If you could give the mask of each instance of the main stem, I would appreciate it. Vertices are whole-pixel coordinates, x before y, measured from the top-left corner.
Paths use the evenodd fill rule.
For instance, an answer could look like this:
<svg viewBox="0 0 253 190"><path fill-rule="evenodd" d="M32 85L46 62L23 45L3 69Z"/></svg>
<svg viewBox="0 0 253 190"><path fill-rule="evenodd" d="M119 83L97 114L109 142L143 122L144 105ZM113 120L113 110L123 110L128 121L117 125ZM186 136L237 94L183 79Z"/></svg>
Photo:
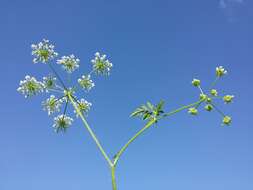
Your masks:
<svg viewBox="0 0 253 190"><path fill-rule="evenodd" d="M116 180L115 175L115 166L112 166L111 169L111 174L112 182L112 186L113 190L117 190Z"/></svg>
<svg viewBox="0 0 253 190"><path fill-rule="evenodd" d="M105 159L108 163L111 168L113 165L110 159L104 150L101 144L97 138L95 134L90 127L83 115L79 108L77 106L77 102L75 102L71 94L72 93L68 93L67 95L73 106L77 113L80 117L84 124L84 125L88 131L95 142L100 151Z"/></svg>

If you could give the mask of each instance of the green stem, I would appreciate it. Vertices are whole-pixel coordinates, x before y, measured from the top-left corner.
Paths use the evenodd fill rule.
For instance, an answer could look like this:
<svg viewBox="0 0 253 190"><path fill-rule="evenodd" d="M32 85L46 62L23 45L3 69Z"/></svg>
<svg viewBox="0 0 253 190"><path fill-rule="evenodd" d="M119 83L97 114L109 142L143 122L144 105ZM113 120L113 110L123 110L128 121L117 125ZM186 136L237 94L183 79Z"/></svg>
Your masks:
<svg viewBox="0 0 253 190"><path fill-rule="evenodd" d="M112 186L113 190L117 190L116 180L115 175L115 166L112 166L111 169L111 174L112 182Z"/></svg>
<svg viewBox="0 0 253 190"><path fill-rule="evenodd" d="M152 126L152 123L153 125L156 121L156 119L153 119L150 121L139 131L125 144L117 154L114 160L114 165L115 167L120 157L123 153L134 140L139 136L146 130Z"/></svg>
<svg viewBox="0 0 253 190"><path fill-rule="evenodd" d="M196 102L179 108L170 112L166 113L162 116L159 118L150 120L147 124L132 137L120 150L116 155L114 160L113 164L115 167L120 157L132 142L139 137L142 133L148 129L156 122L160 119L164 117L170 116L179 112L186 109L194 106L199 104L204 101L203 99Z"/></svg>
<svg viewBox="0 0 253 190"><path fill-rule="evenodd" d="M202 99L194 103L184 106L181 107L177 109L167 113L163 114L164 115L160 118L171 116L169 115L172 115L181 111L197 105L203 102L204 101L206 100Z"/></svg>
<svg viewBox="0 0 253 190"><path fill-rule="evenodd" d="M113 166L112 162L108 156L107 155L102 146L97 138L95 134L90 127L83 115L79 108L77 106L73 98L72 97L71 93L68 93L67 95L73 106L77 113L80 117L86 128L95 142L100 151L105 159L108 163L111 168Z"/></svg>
<svg viewBox="0 0 253 190"><path fill-rule="evenodd" d="M216 77L214 81L212 83L209 88L211 90L215 85L219 79L219 77Z"/></svg>

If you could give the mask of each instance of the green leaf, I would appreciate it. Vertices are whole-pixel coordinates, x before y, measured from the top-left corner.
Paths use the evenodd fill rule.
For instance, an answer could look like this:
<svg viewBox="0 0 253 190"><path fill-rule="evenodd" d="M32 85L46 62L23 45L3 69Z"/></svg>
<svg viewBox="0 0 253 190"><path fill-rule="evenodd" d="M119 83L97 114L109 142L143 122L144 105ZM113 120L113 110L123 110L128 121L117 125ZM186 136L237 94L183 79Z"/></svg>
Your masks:
<svg viewBox="0 0 253 190"><path fill-rule="evenodd" d="M156 108L157 108L157 111L161 111L163 108L165 102L162 100L158 103L158 104Z"/></svg>
<svg viewBox="0 0 253 190"><path fill-rule="evenodd" d="M145 120L149 118L151 117L149 116L151 116L149 112L145 113L143 116L143 120Z"/></svg>
<svg viewBox="0 0 253 190"><path fill-rule="evenodd" d="M154 106L149 102L147 102L147 104L148 108L152 111L154 108Z"/></svg>
<svg viewBox="0 0 253 190"><path fill-rule="evenodd" d="M130 117L134 117L140 115L143 111L144 110L136 109L137 110L133 112L130 116Z"/></svg>

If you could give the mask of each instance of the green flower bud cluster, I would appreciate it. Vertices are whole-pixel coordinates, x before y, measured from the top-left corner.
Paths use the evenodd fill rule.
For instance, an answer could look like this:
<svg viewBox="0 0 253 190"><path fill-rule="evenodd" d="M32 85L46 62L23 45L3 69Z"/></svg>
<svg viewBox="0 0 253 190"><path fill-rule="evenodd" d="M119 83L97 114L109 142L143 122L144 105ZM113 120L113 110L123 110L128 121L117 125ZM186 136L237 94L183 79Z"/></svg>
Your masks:
<svg viewBox="0 0 253 190"><path fill-rule="evenodd" d="M39 81L34 77L27 75L24 80L20 80L20 85L17 89L17 91L24 95L26 98L45 92L50 93L49 97L44 101L42 103L43 108L50 116L62 110L64 113L54 117L54 122L53 127L56 132L64 132L72 124L73 120L71 117L66 114L68 105L70 101L69 95L75 100L75 106L81 111L79 112L86 116L91 107L92 104L83 98L79 99L74 95L78 88L83 89L87 92L96 85L94 83L91 79L91 76L93 73L99 75L109 75L113 65L107 58L106 60L106 55L101 56L98 52L95 54L95 58L91 60L92 70L88 73L83 75L76 80L76 84L74 86L68 87L62 79L54 68L54 66L51 62L59 55L55 50L55 46L49 43L49 40L43 39L42 42L35 44L31 44L33 59L34 64L40 62L48 65L52 73L45 77L43 77L42 81ZM56 64L61 65L63 70L70 74L72 73L80 67L80 59L76 58L72 53L68 56L63 56L55 62ZM73 115L80 116L75 109Z"/></svg>
<svg viewBox="0 0 253 190"><path fill-rule="evenodd" d="M231 103L234 97L233 95L226 95L222 97L218 96L218 91L215 89L213 87L219 78L227 74L227 71L221 66L217 67L216 68L216 78L215 82L212 85L209 91L210 92L206 94L202 89L200 83L201 85L201 81L198 79L193 79L192 81L192 85L199 88L200 92L200 95L199 95L201 102L197 105L195 107L191 107L188 109L188 113L192 115L196 115L198 114L198 110L197 109L201 104L205 104L204 109L209 112L210 112L213 110L217 111L218 113L222 115L223 119L222 121L223 125L230 125L232 121L232 119L231 117L226 115L220 110L218 108L215 104L215 100L218 99L223 99L223 100L226 104Z"/></svg>

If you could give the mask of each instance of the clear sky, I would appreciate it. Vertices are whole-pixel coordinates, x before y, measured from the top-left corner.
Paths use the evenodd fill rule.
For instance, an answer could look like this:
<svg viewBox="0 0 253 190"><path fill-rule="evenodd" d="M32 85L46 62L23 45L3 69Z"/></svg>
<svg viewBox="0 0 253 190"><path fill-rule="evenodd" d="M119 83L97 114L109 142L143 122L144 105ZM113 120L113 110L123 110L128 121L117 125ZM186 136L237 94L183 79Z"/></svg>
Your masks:
<svg viewBox="0 0 253 190"><path fill-rule="evenodd" d="M171 110L197 100L199 92L190 84L193 77L200 78L205 90L215 77L215 66L223 65L230 73L218 83L217 88L222 93L234 94L236 98L233 104L225 106L223 102L217 103L222 110L233 117L233 124L229 127L221 127L221 116L216 113L207 113L201 108L198 117L193 117L184 112L160 122L157 128L152 128L134 143L129 148L120 161L117 170L117 181L120 190L186 190L239 190L253 190L253 137L252 119L253 45L253 2L249 0L98 0L46 0L42 1L30 0L0 0L0 50L1 60L0 78L2 89L0 94L2 110L0 108L0 190L43 190L47 189L76 190L111 190L110 173L105 162L81 122L77 119L65 135L53 133L52 120L41 108L41 102L47 96L38 96L27 100L16 91L19 82L27 74L40 78L50 72L45 64L33 65L32 61L30 45L46 37L56 45L56 50L62 55L73 53L81 60L80 71L75 73L76 78L91 68L90 61L96 51L105 52L114 65L111 76L106 78L102 77L95 77L96 87L88 95L83 93L83 97L92 102L93 106L87 119L111 156L138 130L143 126L144 122L129 117L130 113L139 105L149 100L154 103L163 98L166 102L166 110Z"/></svg>

